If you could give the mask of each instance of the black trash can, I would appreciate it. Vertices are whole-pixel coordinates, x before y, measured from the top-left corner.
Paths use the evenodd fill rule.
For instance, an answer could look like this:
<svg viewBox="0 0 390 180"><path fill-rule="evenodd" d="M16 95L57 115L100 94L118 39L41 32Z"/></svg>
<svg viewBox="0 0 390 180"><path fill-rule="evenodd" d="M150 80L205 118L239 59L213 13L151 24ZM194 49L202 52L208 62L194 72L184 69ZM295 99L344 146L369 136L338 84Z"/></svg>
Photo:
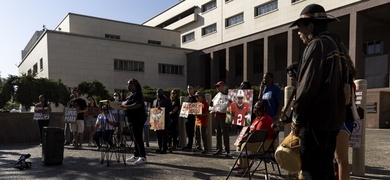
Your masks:
<svg viewBox="0 0 390 180"><path fill-rule="evenodd" d="M52 127L48 126L50 127L43 127L42 151L42 162L46 165L61 165L63 160L64 144L64 128Z"/></svg>

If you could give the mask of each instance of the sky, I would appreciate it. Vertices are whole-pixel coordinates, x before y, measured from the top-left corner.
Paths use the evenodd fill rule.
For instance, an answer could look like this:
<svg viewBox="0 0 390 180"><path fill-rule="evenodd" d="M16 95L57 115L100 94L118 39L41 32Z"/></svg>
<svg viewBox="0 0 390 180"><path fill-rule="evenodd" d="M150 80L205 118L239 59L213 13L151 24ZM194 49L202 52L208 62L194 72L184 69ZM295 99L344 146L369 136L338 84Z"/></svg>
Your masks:
<svg viewBox="0 0 390 180"><path fill-rule="evenodd" d="M130 23L141 24L179 2L179 0L64 0L3 0L0 9L0 34L2 35L0 39L0 78L6 78L10 75L18 75L18 70L17 66L21 61L21 50L23 50L34 33L38 30L42 30L43 25L50 30L55 28L65 17L69 12L79 14L96 17L126 22Z"/></svg>

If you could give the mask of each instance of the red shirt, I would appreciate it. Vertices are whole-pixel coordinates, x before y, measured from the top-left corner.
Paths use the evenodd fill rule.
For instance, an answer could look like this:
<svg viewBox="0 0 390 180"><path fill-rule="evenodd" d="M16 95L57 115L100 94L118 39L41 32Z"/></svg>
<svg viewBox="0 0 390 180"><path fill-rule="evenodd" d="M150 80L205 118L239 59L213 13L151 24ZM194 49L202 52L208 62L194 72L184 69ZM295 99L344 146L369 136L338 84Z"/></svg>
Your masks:
<svg viewBox="0 0 390 180"><path fill-rule="evenodd" d="M272 140L273 139L275 135L275 131L274 130L271 126L273 122L272 118L268 115L266 114L260 117L257 117L253 120L251 125L250 128L250 132L252 132L256 130L267 130L268 133L267 138Z"/></svg>

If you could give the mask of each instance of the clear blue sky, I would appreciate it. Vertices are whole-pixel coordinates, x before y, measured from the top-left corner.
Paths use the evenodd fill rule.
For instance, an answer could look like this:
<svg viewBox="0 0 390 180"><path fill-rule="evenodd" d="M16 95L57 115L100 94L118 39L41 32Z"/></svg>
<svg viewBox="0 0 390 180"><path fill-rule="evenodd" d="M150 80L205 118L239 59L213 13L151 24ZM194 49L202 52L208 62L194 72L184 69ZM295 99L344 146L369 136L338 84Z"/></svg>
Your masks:
<svg viewBox="0 0 390 180"><path fill-rule="evenodd" d="M31 38L35 31L42 29L43 25L48 29L54 29L63 19L69 12L108 19L132 23L141 24L170 7L179 2L179 0L68 0L64 1L54 0L2 0L0 8L0 32L1 36L0 41L0 77L7 78L9 74L14 75L18 75L17 65L21 60L21 51Z"/></svg>

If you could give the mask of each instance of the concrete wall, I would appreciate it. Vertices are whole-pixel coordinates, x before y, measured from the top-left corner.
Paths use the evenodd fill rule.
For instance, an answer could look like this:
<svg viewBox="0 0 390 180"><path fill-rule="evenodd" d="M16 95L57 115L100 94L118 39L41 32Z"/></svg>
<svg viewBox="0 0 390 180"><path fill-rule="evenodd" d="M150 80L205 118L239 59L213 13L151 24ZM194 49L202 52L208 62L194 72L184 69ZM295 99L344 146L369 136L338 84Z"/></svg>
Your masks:
<svg viewBox="0 0 390 180"><path fill-rule="evenodd" d="M0 113L0 123L2 127L0 133L0 144L17 143L35 143L39 144L39 130L37 121L32 119L34 113ZM50 126L59 127L63 128L64 126L62 122L63 117L63 113L50 113Z"/></svg>
<svg viewBox="0 0 390 180"><path fill-rule="evenodd" d="M387 89L384 89L380 90L367 90L367 104L368 104L376 103L376 112L368 113L367 111L366 117L367 121L366 122L366 127L369 128L390 128L390 91Z"/></svg>

